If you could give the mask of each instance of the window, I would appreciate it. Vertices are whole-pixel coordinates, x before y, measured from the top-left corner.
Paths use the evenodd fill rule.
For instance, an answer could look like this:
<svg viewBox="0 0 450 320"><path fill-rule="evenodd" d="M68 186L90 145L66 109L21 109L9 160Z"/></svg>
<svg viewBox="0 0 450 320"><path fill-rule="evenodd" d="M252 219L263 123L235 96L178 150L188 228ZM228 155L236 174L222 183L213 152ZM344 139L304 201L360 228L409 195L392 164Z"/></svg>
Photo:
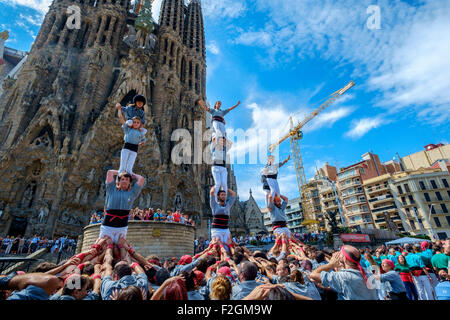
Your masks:
<svg viewBox="0 0 450 320"><path fill-rule="evenodd" d="M447 192L449 199L450 197L450 190L448 190Z"/></svg>
<svg viewBox="0 0 450 320"><path fill-rule="evenodd" d="M429 181L431 182L432 188L437 189L437 186L435 181L433 180Z"/></svg>
<svg viewBox="0 0 450 320"><path fill-rule="evenodd" d="M436 233L438 234L438 238L441 240L445 240L447 238L447 234L444 232L439 232L441 233Z"/></svg>
<svg viewBox="0 0 450 320"><path fill-rule="evenodd" d="M426 190L426 189L425 185L423 181L419 181L419 183L421 190Z"/></svg>
<svg viewBox="0 0 450 320"><path fill-rule="evenodd" d="M435 214L436 213L433 205L429 205L429 209L432 214Z"/></svg>
<svg viewBox="0 0 450 320"><path fill-rule="evenodd" d="M431 201L430 197L428 193L424 193L424 196L427 202L430 202Z"/></svg>
<svg viewBox="0 0 450 320"><path fill-rule="evenodd" d="M448 213L448 210L445 204L442 203L441 205L440 203L443 213Z"/></svg>
<svg viewBox="0 0 450 320"><path fill-rule="evenodd" d="M399 194L403 194L403 192L401 186L397 186L397 187Z"/></svg>
<svg viewBox="0 0 450 320"><path fill-rule="evenodd" d="M449 185L447 180L446 179L442 179L443 184L445 188L449 188Z"/></svg>
<svg viewBox="0 0 450 320"><path fill-rule="evenodd" d="M442 201L442 197L440 193L441 192L435 192L436 196L439 201Z"/></svg>
<svg viewBox="0 0 450 320"><path fill-rule="evenodd" d="M414 199L412 195L408 195L408 198L410 202L410 204L414 204L415 203Z"/></svg>
<svg viewBox="0 0 450 320"><path fill-rule="evenodd" d="M417 229L414 221L412 220L410 220L410 222L411 228L415 230L416 229Z"/></svg>
<svg viewBox="0 0 450 320"><path fill-rule="evenodd" d="M409 185L408 184L404 184L404 187L406 192L410 192Z"/></svg>
<svg viewBox="0 0 450 320"><path fill-rule="evenodd" d="M407 205L406 198L407 197L401 197L402 203L403 205Z"/></svg>
<svg viewBox="0 0 450 320"><path fill-rule="evenodd" d="M447 226L450 226L450 216L446 216L447 224Z"/></svg>
<svg viewBox="0 0 450 320"><path fill-rule="evenodd" d="M406 213L407 217L411 217L410 209L408 208L404 209L406 210Z"/></svg>
<svg viewBox="0 0 450 320"><path fill-rule="evenodd" d="M434 217L434 220L437 227L441 227L441 225L440 221L438 217Z"/></svg>

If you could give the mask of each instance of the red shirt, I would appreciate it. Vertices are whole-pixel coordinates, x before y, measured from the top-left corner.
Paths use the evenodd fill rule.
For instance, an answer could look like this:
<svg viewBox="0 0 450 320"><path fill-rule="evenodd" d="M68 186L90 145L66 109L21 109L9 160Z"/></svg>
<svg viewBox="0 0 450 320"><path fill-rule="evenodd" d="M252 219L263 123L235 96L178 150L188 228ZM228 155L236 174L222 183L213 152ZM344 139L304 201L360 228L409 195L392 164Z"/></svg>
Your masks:
<svg viewBox="0 0 450 320"><path fill-rule="evenodd" d="M182 215L178 212L174 212L172 216L173 216L174 223L175 222L180 222L181 216Z"/></svg>

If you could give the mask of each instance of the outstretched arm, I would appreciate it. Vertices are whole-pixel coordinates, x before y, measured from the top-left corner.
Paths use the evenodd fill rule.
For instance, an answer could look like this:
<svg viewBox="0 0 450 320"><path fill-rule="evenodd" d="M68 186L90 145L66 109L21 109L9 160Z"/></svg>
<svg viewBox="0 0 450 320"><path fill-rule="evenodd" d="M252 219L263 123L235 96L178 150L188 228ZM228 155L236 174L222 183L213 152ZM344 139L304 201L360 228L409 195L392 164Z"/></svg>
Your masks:
<svg viewBox="0 0 450 320"><path fill-rule="evenodd" d="M240 103L240 101L237 101L239 102L235 105L231 107L227 110L228 112L236 108Z"/></svg>
<svg viewBox="0 0 450 320"><path fill-rule="evenodd" d="M204 100L199 99L201 100L198 100L198 104L206 111L208 111L211 109L207 107L203 101Z"/></svg>
<svg viewBox="0 0 450 320"><path fill-rule="evenodd" d="M122 113L122 107L118 102L116 105L116 110L117 108L119 118L122 125L122 127L125 123L125 120Z"/></svg>
<svg viewBox="0 0 450 320"><path fill-rule="evenodd" d="M289 155L282 163L283 165L289 161L291 156Z"/></svg>

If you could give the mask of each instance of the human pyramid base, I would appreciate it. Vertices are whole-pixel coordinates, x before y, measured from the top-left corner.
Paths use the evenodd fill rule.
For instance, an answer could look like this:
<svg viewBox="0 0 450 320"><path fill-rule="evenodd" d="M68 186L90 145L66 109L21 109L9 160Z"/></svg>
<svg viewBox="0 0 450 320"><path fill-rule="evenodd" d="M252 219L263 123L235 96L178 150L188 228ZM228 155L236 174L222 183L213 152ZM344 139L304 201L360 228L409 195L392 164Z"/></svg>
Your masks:
<svg viewBox="0 0 450 320"><path fill-rule="evenodd" d="M200 99L197 103L213 116L214 133L212 138L211 151L213 159L212 172L215 184L210 191L210 205L213 216L211 228L211 242L207 248L194 256L185 255L180 258L162 260L155 255L144 257L134 250L126 238L129 215L134 202L145 184L145 178L132 172L139 147L145 143L145 97L136 95L131 106L115 105L125 134L119 170L108 170L106 180L106 200L99 238L88 250L74 256L58 265L48 262L41 263L32 273L16 272L0 277L0 300L223 300L399 300L414 299L429 300L444 296L449 284L448 265L450 257L450 239L437 243L430 250L428 242L422 243L422 248L390 248L386 257L388 248L382 246L375 251L358 249L346 244L336 251L319 250L296 239L287 228L285 211L288 199L281 195L277 180L278 171L290 158L276 164L273 156L268 156L268 162L261 172L261 180L276 240L270 251L252 251L233 242L228 225L231 207L236 199L236 193L227 188L226 154L232 143L226 137L224 115L239 105L222 111L220 101L216 102L214 109L210 109Z"/></svg>

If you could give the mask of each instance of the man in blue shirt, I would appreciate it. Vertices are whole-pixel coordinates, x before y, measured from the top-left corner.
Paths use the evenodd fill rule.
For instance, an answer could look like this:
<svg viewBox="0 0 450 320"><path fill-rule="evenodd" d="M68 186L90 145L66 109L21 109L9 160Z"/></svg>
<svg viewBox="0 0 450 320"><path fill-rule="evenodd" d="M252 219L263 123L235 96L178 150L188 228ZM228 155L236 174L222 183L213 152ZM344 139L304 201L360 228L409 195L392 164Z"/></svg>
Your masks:
<svg viewBox="0 0 450 320"><path fill-rule="evenodd" d="M378 300L376 290L368 287L366 283L366 276L362 268L359 263L360 259L360 254L358 250L352 246L344 245L341 249L341 251L334 253L328 264L319 267L310 274L311 279L325 287L329 287L337 292L339 300ZM344 268L336 272L331 272L342 263L344 264Z"/></svg>
<svg viewBox="0 0 450 320"><path fill-rule="evenodd" d="M240 284L233 286L232 291L231 300L241 300L247 296L258 286L262 285L262 283L256 282L256 278L258 270L256 266L251 262L247 261L243 262L239 265L239 276Z"/></svg>
<svg viewBox="0 0 450 320"><path fill-rule="evenodd" d="M439 273L440 278L443 279L435 288L436 296L437 300L450 300L450 277L448 273L444 270L440 270Z"/></svg>
<svg viewBox="0 0 450 320"><path fill-rule="evenodd" d="M132 176L124 172L119 175L119 180L117 184L115 183L114 176L118 175L118 170L110 170L107 172L106 187L106 212L105 217L100 228L100 233L99 238L106 236L110 237L115 244L121 235L125 238L128 227L128 216L135 200L141 191L146 180L142 176L134 174ZM137 181L132 187L131 184L131 179L136 177Z"/></svg>

